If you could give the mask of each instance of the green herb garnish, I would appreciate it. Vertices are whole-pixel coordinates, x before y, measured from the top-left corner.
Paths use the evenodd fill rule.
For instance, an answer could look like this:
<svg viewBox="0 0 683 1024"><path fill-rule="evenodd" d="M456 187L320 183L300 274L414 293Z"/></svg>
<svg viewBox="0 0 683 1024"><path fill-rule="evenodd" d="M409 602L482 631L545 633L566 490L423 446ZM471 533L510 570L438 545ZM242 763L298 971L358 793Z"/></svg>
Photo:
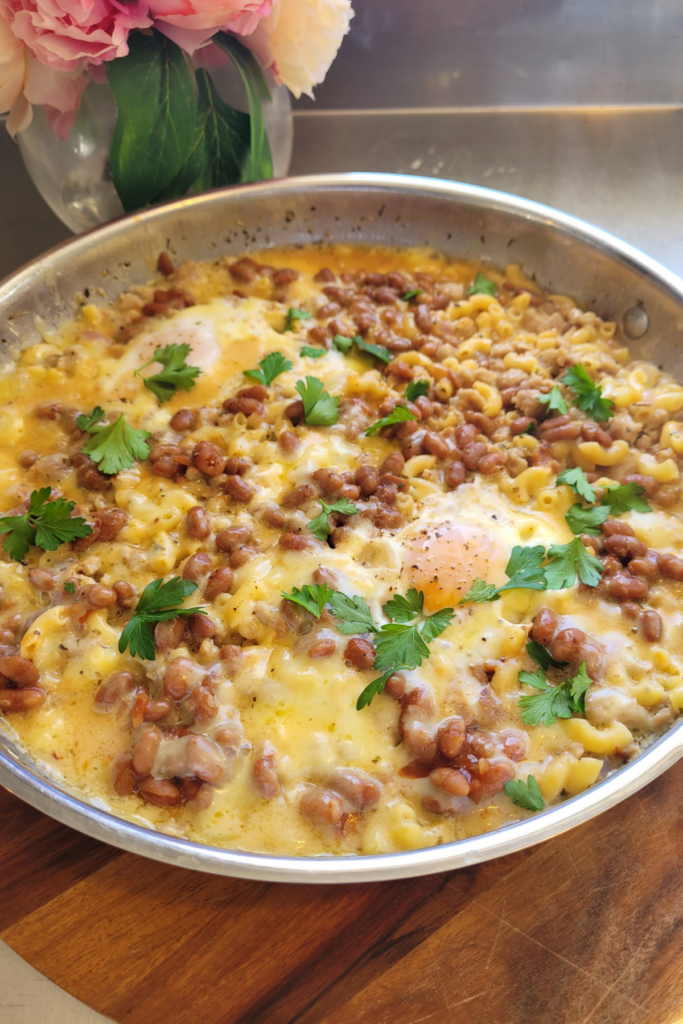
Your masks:
<svg viewBox="0 0 683 1024"><path fill-rule="evenodd" d="M592 682L586 671L586 662L583 662L575 676L556 686L548 684L542 669L536 673L520 672L518 677L521 684L532 686L542 692L538 694L520 697L518 704L522 720L526 725L535 726L541 724L548 726L552 725L556 718L570 718L573 713L585 714L585 695Z"/></svg>
<svg viewBox="0 0 683 1024"><path fill-rule="evenodd" d="M376 633L379 629L372 618L370 610L364 599L358 595L352 598L336 590L329 600L329 605L332 612L340 621L337 625L338 630L343 634L347 635L372 632Z"/></svg>
<svg viewBox="0 0 683 1024"><path fill-rule="evenodd" d="M311 318L312 314L307 310L290 307L287 314L285 326L282 333L294 330L297 321L306 320Z"/></svg>
<svg viewBox="0 0 683 1024"><path fill-rule="evenodd" d="M596 536L601 534L600 526L605 522L611 512L610 506L595 506L586 509L579 503L575 503L568 511L565 516L567 523L574 534L586 534Z"/></svg>
<svg viewBox="0 0 683 1024"><path fill-rule="evenodd" d="M566 402L562 395L557 384L549 393L540 395L538 401L548 406L548 411L556 411L563 415L567 413L568 407Z"/></svg>
<svg viewBox="0 0 683 1024"><path fill-rule="evenodd" d="M561 668L566 666L569 662L564 662L558 661L552 657L546 648L538 642L533 640L526 643L526 648L528 655L546 670L550 667Z"/></svg>
<svg viewBox="0 0 683 1024"><path fill-rule="evenodd" d="M410 301L418 296L423 293L423 290L419 288L416 288L407 292L401 297L402 301Z"/></svg>
<svg viewBox="0 0 683 1024"><path fill-rule="evenodd" d="M642 485L634 483L629 483L609 488L602 501L603 506L609 507L611 514L617 516L627 511L632 510L643 513L652 512L651 508L641 496L646 491Z"/></svg>
<svg viewBox="0 0 683 1024"><path fill-rule="evenodd" d="M546 590L546 578L541 563L545 557L545 549L541 546L535 546L527 547L515 546L512 551L511 556L505 571L509 578L507 583L498 587L476 578L467 594L461 600L459 604L488 602L494 600L503 592L514 589Z"/></svg>
<svg viewBox="0 0 683 1024"><path fill-rule="evenodd" d="M132 656L139 656L147 660L155 660L154 633L154 626L157 622L164 621L181 616L186 617L192 614L201 612L201 607L179 608L175 607L197 590L198 584L176 577L164 583L163 579L156 579L146 586L137 604L134 614L122 631L118 647L120 653L124 653L128 646Z"/></svg>
<svg viewBox="0 0 683 1024"><path fill-rule="evenodd" d="M351 501L347 498L341 498L328 505L324 500L319 499L322 508L322 512L308 523L308 529L312 533L320 540L324 542L331 532L328 519L329 514L335 512L346 515L353 515L359 512L358 507Z"/></svg>
<svg viewBox="0 0 683 1024"><path fill-rule="evenodd" d="M259 363L259 369L244 371L244 376L255 380L267 387L271 385L275 378L284 372L292 368L292 363L279 352L275 351L270 353L263 359ZM324 350L321 350L321 354L324 354Z"/></svg>
<svg viewBox="0 0 683 1024"><path fill-rule="evenodd" d="M467 295L480 294L484 294L494 296L498 293L498 287L493 281L489 279L482 273L478 272L473 284L467 291Z"/></svg>
<svg viewBox="0 0 683 1024"><path fill-rule="evenodd" d="M185 360L192 350L190 344L170 344L156 350L152 358L135 371L135 375L141 376L145 387L152 391L162 403L170 400L178 389L189 390L196 385L195 378L202 372L198 367L187 364ZM165 369L149 377L142 377L141 370L156 362L161 363Z"/></svg>
<svg viewBox="0 0 683 1024"><path fill-rule="evenodd" d="M325 605L330 599L335 592L325 584L315 584L313 585L304 585L301 589L293 588L292 594L282 593L283 598L304 607L308 611L315 617L319 619Z"/></svg>
<svg viewBox="0 0 683 1024"><path fill-rule="evenodd" d="M573 389L577 397L574 404L597 422L605 422L613 416L614 401L602 397L601 387L593 382L587 371L580 363L575 366L568 368L559 381Z"/></svg>
<svg viewBox="0 0 683 1024"><path fill-rule="evenodd" d="M543 810L545 806L545 802L537 782L533 776L528 774L526 784L522 779L506 782L503 788L505 793L515 805L519 806L525 809L537 812Z"/></svg>
<svg viewBox="0 0 683 1024"><path fill-rule="evenodd" d="M390 414L380 419L373 424L364 432L366 436L370 436L381 430L385 427L411 420L416 420L417 418L407 407L404 402L396 407Z"/></svg>
<svg viewBox="0 0 683 1024"><path fill-rule="evenodd" d="M588 481L584 472L581 468L575 467L564 471L558 475L556 485L565 484L569 486L581 497L590 502L595 502L596 498L595 490Z"/></svg>
<svg viewBox="0 0 683 1024"><path fill-rule="evenodd" d="M409 382L404 395L405 400L414 402L416 398L427 395L430 387L429 381L422 378L418 379L414 379Z"/></svg>
<svg viewBox="0 0 683 1024"><path fill-rule="evenodd" d="M304 420L307 425L320 425L329 426L338 422L338 410L340 399L331 395L324 390L324 384L317 378L306 376L306 383L298 381L295 386L297 391L301 397L304 407Z"/></svg>
<svg viewBox="0 0 683 1024"><path fill-rule="evenodd" d="M299 354L303 357L312 358L316 359L326 355L328 350L324 348L308 346L303 346Z"/></svg>
<svg viewBox="0 0 683 1024"><path fill-rule="evenodd" d="M79 416L76 421L80 429L93 435L86 443L82 449L98 466L101 472L111 475L132 467L136 460L147 460L150 450L147 440L151 435L148 431L133 429L126 422L122 413L114 423L102 426L96 426L97 420L102 418L104 414L98 406L89 417ZM102 414L95 419L98 413Z"/></svg>
<svg viewBox="0 0 683 1024"><path fill-rule="evenodd" d="M65 581L63 588L65 592L72 595L75 594L76 588L74 581Z"/></svg>
<svg viewBox="0 0 683 1024"><path fill-rule="evenodd" d="M575 584L577 572L581 582L589 586L594 587L598 585L604 568L602 562L590 554L580 539L577 537L566 545L554 545L549 548L547 556L551 560L544 570L547 582L547 589L556 590L568 588Z"/></svg>
<svg viewBox="0 0 683 1024"><path fill-rule="evenodd" d="M77 503L60 498L50 501L51 487L46 487L31 493L28 512L22 514L0 518L0 534L7 534L3 546L13 560L22 561L33 544L47 551L56 550L62 543L90 535L94 531L84 518L70 516Z"/></svg>

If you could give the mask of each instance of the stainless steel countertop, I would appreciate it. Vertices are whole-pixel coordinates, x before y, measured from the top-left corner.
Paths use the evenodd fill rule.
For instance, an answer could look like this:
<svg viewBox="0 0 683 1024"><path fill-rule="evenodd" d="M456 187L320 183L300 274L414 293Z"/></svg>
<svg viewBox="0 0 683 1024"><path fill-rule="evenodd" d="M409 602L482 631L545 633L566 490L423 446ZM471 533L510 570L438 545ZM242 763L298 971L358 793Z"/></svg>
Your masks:
<svg viewBox="0 0 683 1024"><path fill-rule="evenodd" d="M296 115L293 174L351 170L394 171L457 179L536 199L589 220L627 240L683 275L683 182L683 110L664 106L641 108L463 110L317 111L299 110ZM4 132L0 133L0 235L0 276L5 276L21 264L70 235L43 204L24 172L18 150ZM59 990L0 942L0 1018L4 1024L100 1024L106 1019Z"/></svg>

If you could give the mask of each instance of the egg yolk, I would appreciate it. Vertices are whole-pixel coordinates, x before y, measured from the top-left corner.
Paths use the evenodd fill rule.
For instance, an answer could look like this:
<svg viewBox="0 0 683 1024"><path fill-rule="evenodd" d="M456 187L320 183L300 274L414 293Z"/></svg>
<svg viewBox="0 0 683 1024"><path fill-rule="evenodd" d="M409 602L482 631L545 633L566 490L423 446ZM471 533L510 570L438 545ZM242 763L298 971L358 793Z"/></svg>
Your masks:
<svg viewBox="0 0 683 1024"><path fill-rule="evenodd" d="M426 610L431 613L456 604L465 596L476 577L497 585L505 581L504 570L509 558L509 551L502 549L499 539L477 524L459 520L424 528L411 542L408 548L405 570L411 585L424 592Z"/></svg>

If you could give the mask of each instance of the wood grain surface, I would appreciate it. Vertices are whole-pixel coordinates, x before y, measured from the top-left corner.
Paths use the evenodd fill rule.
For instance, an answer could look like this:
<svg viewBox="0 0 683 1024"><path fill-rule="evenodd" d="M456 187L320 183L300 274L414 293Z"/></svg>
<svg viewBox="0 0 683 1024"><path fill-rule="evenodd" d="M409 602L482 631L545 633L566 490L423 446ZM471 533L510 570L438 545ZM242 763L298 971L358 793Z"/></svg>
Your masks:
<svg viewBox="0 0 683 1024"><path fill-rule="evenodd" d="M0 937L39 971L91 1007L123 1024L415 1024L426 1021L455 1024L679 1024L683 1015L683 761L647 789L600 818L533 849L466 870L414 880L346 886L285 886L215 877L169 867L109 848L50 820L1 789Z"/></svg>

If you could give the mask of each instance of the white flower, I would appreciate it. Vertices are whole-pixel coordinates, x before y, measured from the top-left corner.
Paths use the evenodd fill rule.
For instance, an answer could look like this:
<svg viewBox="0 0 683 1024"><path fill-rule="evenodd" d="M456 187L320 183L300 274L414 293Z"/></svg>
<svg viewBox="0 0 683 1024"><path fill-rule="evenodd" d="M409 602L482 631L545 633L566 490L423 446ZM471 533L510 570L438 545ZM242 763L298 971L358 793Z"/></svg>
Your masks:
<svg viewBox="0 0 683 1024"><path fill-rule="evenodd" d="M353 13L350 0L277 0L269 17L262 19L255 31L249 35L242 36L242 40L297 98L303 93L313 98L312 88L322 82L348 30Z"/></svg>

